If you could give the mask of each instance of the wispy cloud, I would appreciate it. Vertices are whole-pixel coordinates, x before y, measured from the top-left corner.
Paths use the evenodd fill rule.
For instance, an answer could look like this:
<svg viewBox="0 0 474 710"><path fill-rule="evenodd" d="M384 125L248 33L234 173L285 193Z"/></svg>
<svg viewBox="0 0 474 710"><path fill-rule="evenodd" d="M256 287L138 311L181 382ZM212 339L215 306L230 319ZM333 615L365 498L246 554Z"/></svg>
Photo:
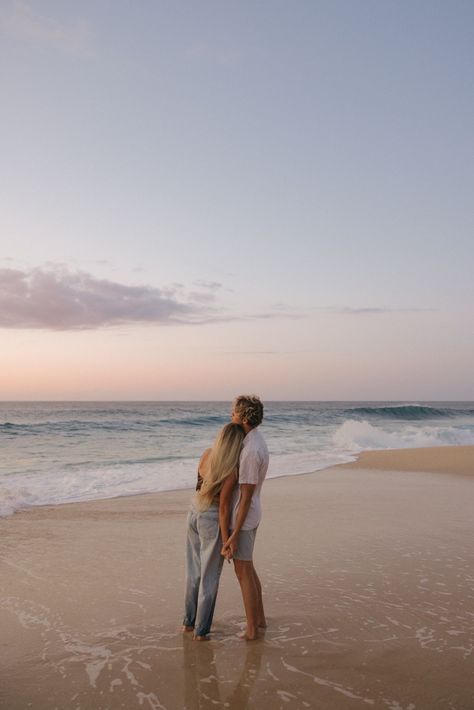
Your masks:
<svg viewBox="0 0 474 710"><path fill-rule="evenodd" d="M190 291L189 294L189 298L200 303L210 303L215 300L215 296L211 293L206 292L204 293L197 291Z"/></svg>
<svg viewBox="0 0 474 710"><path fill-rule="evenodd" d="M233 350L231 351L223 351L223 355L252 355L250 356L259 355L275 355L275 356L299 354L313 352L312 350L277 350L245 351Z"/></svg>
<svg viewBox="0 0 474 710"><path fill-rule="evenodd" d="M245 318L249 320L254 319L270 320L271 319L279 319L283 318L286 319L295 320L307 317L307 313L293 309L284 309L280 308L276 311L270 310L266 311L258 312L254 314L248 314Z"/></svg>
<svg viewBox="0 0 474 710"><path fill-rule="evenodd" d="M214 281L196 280L193 285L197 287L198 290L192 291L189 295L191 299L203 303L211 303L215 298L216 292L222 289L222 285L220 282ZM183 288L182 283L179 287Z"/></svg>
<svg viewBox="0 0 474 710"><path fill-rule="evenodd" d="M25 0L14 0L10 4L4 3L0 10L0 33L55 48L67 53L88 56L92 54L90 43L90 29L84 21L78 21L73 24L67 25L55 18L39 14Z"/></svg>
<svg viewBox="0 0 474 710"><path fill-rule="evenodd" d="M423 308L413 307L401 308L379 307L350 307L347 306L343 307L329 307L318 309L341 314L356 315L366 315L394 313L418 313L433 312L437 310L433 308Z"/></svg>
<svg viewBox="0 0 474 710"><path fill-rule="evenodd" d="M72 272L66 266L55 266L26 270L0 268L0 328L30 328L56 330L71 330L92 329L128 323L144 323L167 324L186 323L190 324L209 322L213 317L212 310L175 295L172 289L161 289L149 286L131 286L97 278L85 272L79 271Z"/></svg>
<svg viewBox="0 0 474 710"><path fill-rule="evenodd" d="M194 282L197 287L207 289L213 291L221 289L223 287L222 283L215 281L198 280Z"/></svg>

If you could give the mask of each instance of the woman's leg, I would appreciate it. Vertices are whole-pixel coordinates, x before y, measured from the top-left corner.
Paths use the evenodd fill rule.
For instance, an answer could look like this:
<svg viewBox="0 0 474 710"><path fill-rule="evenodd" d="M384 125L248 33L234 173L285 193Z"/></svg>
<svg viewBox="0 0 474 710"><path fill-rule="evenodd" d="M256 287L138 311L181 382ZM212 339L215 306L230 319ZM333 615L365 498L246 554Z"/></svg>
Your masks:
<svg viewBox="0 0 474 710"><path fill-rule="evenodd" d="M197 525L200 539L201 553L200 561L201 569L201 575L198 598L198 608L195 623L195 637L200 639L208 635L211 628L217 596L219 581L224 559L221 555L221 539L219 525L218 510L214 507L200 514Z"/></svg>
<svg viewBox="0 0 474 710"><path fill-rule="evenodd" d="M201 574L200 547L200 541L197 526L197 513L192 510L188 513L187 524L186 555L186 574L185 597L185 612L183 622L183 630L188 631L194 629L198 603L198 597Z"/></svg>

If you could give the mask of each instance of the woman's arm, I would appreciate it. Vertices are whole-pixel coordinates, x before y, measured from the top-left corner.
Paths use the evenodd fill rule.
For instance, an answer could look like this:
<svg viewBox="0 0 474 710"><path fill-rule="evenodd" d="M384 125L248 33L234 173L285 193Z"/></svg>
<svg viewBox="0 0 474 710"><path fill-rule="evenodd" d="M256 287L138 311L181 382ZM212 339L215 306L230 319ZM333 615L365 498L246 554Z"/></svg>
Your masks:
<svg viewBox="0 0 474 710"><path fill-rule="evenodd" d="M203 453L201 457L198 465L196 490L199 491L201 488L203 481L206 476L208 472L208 466L207 466L212 449L208 447Z"/></svg>
<svg viewBox="0 0 474 710"><path fill-rule="evenodd" d="M228 539L229 535L230 519L232 498L232 494L237 481L236 475L232 472L227 478L220 492L219 503L219 521L222 540L223 545L225 545Z"/></svg>

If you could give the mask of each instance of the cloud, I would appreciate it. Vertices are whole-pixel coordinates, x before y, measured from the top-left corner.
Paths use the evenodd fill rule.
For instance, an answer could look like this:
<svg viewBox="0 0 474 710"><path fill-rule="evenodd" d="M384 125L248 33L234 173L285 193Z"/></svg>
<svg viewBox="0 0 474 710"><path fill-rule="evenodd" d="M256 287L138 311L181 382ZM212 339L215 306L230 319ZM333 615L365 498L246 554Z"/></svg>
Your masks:
<svg viewBox="0 0 474 710"><path fill-rule="evenodd" d="M93 329L122 324L138 323L171 324L198 324L220 319L211 309L174 295L172 289L161 289L148 286L130 286L98 278L81 271L73 272L63 266L50 266L28 270L0 268L0 327L58 330L72 330Z"/></svg>
<svg viewBox="0 0 474 710"><path fill-rule="evenodd" d="M429 308L419 308L415 307L401 308L377 307L349 307L329 307L321 309L328 311L342 314L357 315L388 314L386 313L416 313L433 312L437 309Z"/></svg>
<svg viewBox="0 0 474 710"><path fill-rule="evenodd" d="M247 351L232 350L228 351L223 351L219 354L225 355L240 356L254 356L256 355L269 356L285 354L285 353L278 351L273 350L263 351ZM215 352L220 352L219 350Z"/></svg>
<svg viewBox="0 0 474 710"><path fill-rule="evenodd" d="M215 281L211 281L199 280L194 283L197 287L202 288L214 291L222 288L222 283Z"/></svg>
<svg viewBox="0 0 474 710"><path fill-rule="evenodd" d="M85 22L78 22L68 26L53 18L37 14L30 5L23 0L14 0L9 7L3 7L0 11L0 32L17 38L49 46L71 54L90 55L91 51L89 44L90 32L89 28Z"/></svg>
<svg viewBox="0 0 474 710"><path fill-rule="evenodd" d="M306 316L279 303L265 311L253 313L232 313L215 304L216 298L212 291L220 289L222 285L216 282L201 282L202 290L189 290L182 284L176 283L160 288L144 285L132 286L105 279L98 278L82 270L73 270L62 264L48 263L42 267L32 268L0 268L0 328L58 330L83 330L130 324L183 325L200 325L275 319L294 319Z"/></svg>
<svg viewBox="0 0 474 710"><path fill-rule="evenodd" d="M209 303L213 301L214 301L214 295L211 293L203 293L196 291L192 291L190 292L189 293L189 297L193 300L197 301L201 303Z"/></svg>
<svg viewBox="0 0 474 710"><path fill-rule="evenodd" d="M299 319L307 317L305 313L293 310L279 308L276 312L273 311L261 312L253 314L249 314L245 317L247 320L256 319L268 320L271 319L279 319L281 318L293 320Z"/></svg>

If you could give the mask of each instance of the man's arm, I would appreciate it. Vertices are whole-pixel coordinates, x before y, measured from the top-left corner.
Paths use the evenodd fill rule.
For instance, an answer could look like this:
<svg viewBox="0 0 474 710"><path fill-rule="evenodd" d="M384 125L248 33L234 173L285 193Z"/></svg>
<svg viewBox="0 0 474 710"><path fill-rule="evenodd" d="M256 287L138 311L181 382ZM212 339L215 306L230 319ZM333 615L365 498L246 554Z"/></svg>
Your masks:
<svg viewBox="0 0 474 710"><path fill-rule="evenodd" d="M238 539L239 533L244 523L248 513L256 484L240 483L240 500L234 528L232 534L223 545L223 554L233 556L238 546Z"/></svg>
<svg viewBox="0 0 474 710"><path fill-rule="evenodd" d="M235 474L230 474L226 480L220 492L219 503L219 523L223 545L225 545L229 537L230 520L232 497L232 495L237 479Z"/></svg>

